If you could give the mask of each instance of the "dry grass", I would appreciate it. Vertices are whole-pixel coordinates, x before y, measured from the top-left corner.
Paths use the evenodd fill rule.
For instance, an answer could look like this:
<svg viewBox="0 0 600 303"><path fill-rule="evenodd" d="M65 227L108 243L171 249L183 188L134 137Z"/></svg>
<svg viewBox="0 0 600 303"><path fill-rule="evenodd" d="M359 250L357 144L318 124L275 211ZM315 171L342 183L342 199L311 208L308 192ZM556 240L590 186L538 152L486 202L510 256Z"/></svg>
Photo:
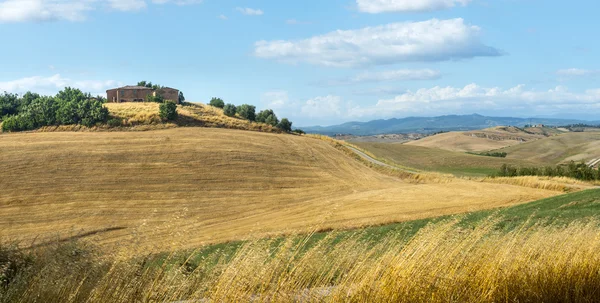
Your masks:
<svg viewBox="0 0 600 303"><path fill-rule="evenodd" d="M564 177L554 177L532 176L521 176L517 177L492 177L483 179L482 181L500 184L508 184L533 188L566 192L570 192L590 188L591 183L585 182L570 178Z"/></svg>
<svg viewBox="0 0 600 303"><path fill-rule="evenodd" d="M197 103L188 103L184 106L178 106L178 111L179 115L178 119L171 123L163 123L159 115L159 103L108 103L104 105L109 109L112 116L123 120L123 128L128 129L138 130L140 126L147 126L141 130L156 129L160 129L178 126L196 126L235 129L278 133L281 131L270 125L253 122L243 119L225 116L222 109Z"/></svg>
<svg viewBox="0 0 600 303"><path fill-rule="evenodd" d="M448 183L427 180L417 183L382 174L349 157L326 142L308 137L206 128L179 128L167 130L142 132L97 132L0 134L0 170L3 174L0 183L0 240L19 240L24 245L43 242L52 238L87 237L108 248L123 245L134 247L141 252L196 247L209 243L273 235L306 232L316 227L339 229L424 218L518 204L558 194L558 192L501 184L494 184L455 179Z"/></svg>
<svg viewBox="0 0 600 303"><path fill-rule="evenodd" d="M507 234L495 232L493 227L495 222L490 220L473 229L463 230L450 221L425 228L409 241L393 234L373 246L364 242L359 234L339 242L333 235L309 247L304 240L290 238L281 242L257 241L246 244L231 257L219 252L199 260L188 258L176 263L169 260L162 266L146 266L145 262L120 261L116 259L91 263L82 258L83 252L73 256L70 265L54 261L63 259L61 250L42 260L20 279L25 282L10 284L0 301L37 302L200 302L471 302L598 302L600 298L600 234L597 222L560 227L524 226Z"/></svg>
<svg viewBox="0 0 600 303"><path fill-rule="evenodd" d="M437 148L450 151L463 152L475 152L492 150L520 144L526 141L534 141L545 137L542 135L535 135L526 133L511 127L497 127L493 128L466 132L452 132L439 134L419 140L406 143L408 145L418 146L432 148Z"/></svg>
<svg viewBox="0 0 600 303"><path fill-rule="evenodd" d="M572 161L588 161L594 159L600 158L600 132L572 132L546 138L540 140L506 148L499 150L508 153L507 159L521 159L541 163L545 165L552 165Z"/></svg>
<svg viewBox="0 0 600 303"><path fill-rule="evenodd" d="M475 155L461 152L455 152L434 148L391 143L355 143L362 148L369 151L385 161L420 170L429 171L436 171L444 173L450 173L463 176L485 176L497 172L503 164L509 164L515 166L536 166L540 164L534 162L512 159L508 159Z"/></svg>

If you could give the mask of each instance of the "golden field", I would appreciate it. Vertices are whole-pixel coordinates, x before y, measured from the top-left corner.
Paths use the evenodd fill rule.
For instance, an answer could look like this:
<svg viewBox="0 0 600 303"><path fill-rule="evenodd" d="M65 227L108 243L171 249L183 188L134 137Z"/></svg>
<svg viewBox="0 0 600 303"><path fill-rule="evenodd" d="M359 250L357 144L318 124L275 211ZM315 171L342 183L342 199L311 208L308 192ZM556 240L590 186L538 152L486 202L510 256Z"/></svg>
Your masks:
<svg viewBox="0 0 600 303"><path fill-rule="evenodd" d="M86 237L105 247L128 246L140 253L198 247L204 244L331 228L349 228L437 216L517 204L557 195L560 191L539 189L509 184L496 184L451 178L445 180L416 182L382 174L365 166L324 140L301 136L209 128L176 128L141 132L63 132L6 134L0 135L0 193L0 236L3 241L17 241L24 246L43 243L48 240L72 237Z"/></svg>
<svg viewBox="0 0 600 303"><path fill-rule="evenodd" d="M440 149L457 152L477 152L493 150L520 144L545 138L543 134L531 134L514 127L507 127L502 126L480 130L461 132L453 132L443 133L406 143L408 145Z"/></svg>
<svg viewBox="0 0 600 303"><path fill-rule="evenodd" d="M151 259L125 260L115 257L100 257L89 248L72 244L60 245L36 252L30 257L9 252L10 260L32 259L30 266L21 265L21 279L10 282L7 288L0 288L0 302L310 302L487 302L597 302L599 297L600 271L600 232L597 221L586 223L572 223L566 226L520 225L513 231L504 233L494 230L495 221L492 217L467 230L451 220L422 228L414 237L407 239L398 234L391 234L376 243L366 243L361 232L339 241L334 233L313 244L308 244L308 238L288 238L281 241L255 241L244 244L231 256L218 251L196 260L193 254L178 260L171 257L161 264L147 266Z"/></svg>

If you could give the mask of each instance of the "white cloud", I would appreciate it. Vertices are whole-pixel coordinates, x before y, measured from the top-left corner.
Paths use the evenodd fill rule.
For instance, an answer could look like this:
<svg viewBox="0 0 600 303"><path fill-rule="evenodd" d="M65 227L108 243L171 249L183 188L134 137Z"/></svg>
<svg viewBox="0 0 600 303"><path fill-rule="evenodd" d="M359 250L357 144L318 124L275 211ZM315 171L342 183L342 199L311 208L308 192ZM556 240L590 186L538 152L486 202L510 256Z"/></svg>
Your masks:
<svg viewBox="0 0 600 303"><path fill-rule="evenodd" d="M241 7L237 7L236 10L245 15L249 15L256 16L263 15L264 13L263 11L259 9L245 8Z"/></svg>
<svg viewBox="0 0 600 303"><path fill-rule="evenodd" d="M301 113L309 118L323 119L321 118L332 118L342 116L346 111L347 113L346 103L343 102L340 96L329 95L327 96L321 96L310 99L306 101L303 105L301 109Z"/></svg>
<svg viewBox="0 0 600 303"><path fill-rule="evenodd" d="M476 26L466 25L462 18L445 20L433 19L421 22L394 23L375 27L368 27L357 30L340 30L303 40L291 41L282 40L274 41L259 41L255 43L255 56L267 59L273 59L292 64L303 62L319 65L337 67L345 67L392 64L411 61L440 61L461 59L482 56L498 56L502 53L495 48L484 45L479 38L480 28Z"/></svg>
<svg viewBox="0 0 600 303"><path fill-rule="evenodd" d="M73 21L80 21L85 19L85 13L93 8L90 1L58 0L5 0L0 3L0 22L42 21L64 20Z"/></svg>
<svg viewBox="0 0 600 303"><path fill-rule="evenodd" d="M147 7L146 2L143 0L108 0L108 3L111 8L116 10L123 11L134 11L143 9Z"/></svg>
<svg viewBox="0 0 600 303"><path fill-rule="evenodd" d="M105 95L105 91L110 88L122 86L122 83L112 80L103 81L87 80L74 80L62 77L60 74L56 74L48 77L38 76L28 77L10 81L0 82L0 92L4 91L12 93L17 93L21 94L30 91L39 93L43 95L53 95L68 86L80 89L85 92L89 92L95 95Z"/></svg>
<svg viewBox="0 0 600 303"><path fill-rule="evenodd" d="M5 22L25 22L32 21L37 22L62 20L71 21L82 21L86 19L89 12L97 9L106 8L110 10L125 11L135 11L143 9L147 7L147 0L0 0L0 23ZM172 4L181 5L201 3L203 0L152 0L152 3L159 4L174 3Z"/></svg>
<svg viewBox="0 0 600 303"><path fill-rule="evenodd" d="M557 71L558 76L573 77L580 77L593 76L600 75L600 70L590 70L574 68L569 68L571 69L564 69Z"/></svg>
<svg viewBox="0 0 600 303"><path fill-rule="evenodd" d="M224 20L228 20L228 17L222 14L218 16L219 19Z"/></svg>
<svg viewBox="0 0 600 303"><path fill-rule="evenodd" d="M285 108L288 104L289 106L289 99L288 92L286 91L271 91L269 92L265 92L261 97L261 101L266 107L274 109L280 109Z"/></svg>
<svg viewBox="0 0 600 303"><path fill-rule="evenodd" d="M440 114L474 112L492 112L496 110L500 111L509 112L516 116L533 113L537 114L554 113L565 109L574 110L600 109L600 89L591 89L581 93L570 92L567 87L561 86L545 91L527 90L524 84L507 89L502 89L498 87L482 87L476 84L470 84L463 87L441 87L423 88L416 91L408 91L393 98L379 100L375 106L367 107L354 107L348 113L349 117L383 117L418 114Z"/></svg>
<svg viewBox="0 0 600 303"><path fill-rule="evenodd" d="M472 0L356 0L359 11L369 13L400 12L416 12L431 11L451 8L457 5L465 6Z"/></svg>

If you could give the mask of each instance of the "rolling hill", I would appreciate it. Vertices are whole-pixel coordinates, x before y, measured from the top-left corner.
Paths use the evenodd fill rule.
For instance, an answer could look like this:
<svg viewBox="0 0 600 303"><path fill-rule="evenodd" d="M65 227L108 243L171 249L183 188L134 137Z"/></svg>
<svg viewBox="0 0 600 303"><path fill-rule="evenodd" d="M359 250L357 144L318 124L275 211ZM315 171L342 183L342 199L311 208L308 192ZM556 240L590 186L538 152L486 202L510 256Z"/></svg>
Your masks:
<svg viewBox="0 0 600 303"><path fill-rule="evenodd" d="M309 133L317 133L327 135L343 134L362 135L392 134L395 133L432 133L442 131L461 131L474 130L506 125L522 127L530 123L537 124L543 124L553 126L582 123L600 124L600 121L592 122L570 119L530 118L498 117L489 117L476 114L471 115L451 115L435 117L411 117L399 119L379 120L375 120L367 122L350 122L338 125L328 126L320 126L302 127L302 129Z"/></svg>
<svg viewBox="0 0 600 303"><path fill-rule="evenodd" d="M477 152L493 150L537 140L545 138L544 134L534 134L515 127L510 127L500 126L476 131L458 132L453 132L438 134L418 140L405 143L408 145L437 148L451 151L466 152Z"/></svg>
<svg viewBox="0 0 600 303"><path fill-rule="evenodd" d="M571 161L587 161L600 158L600 132L571 132L519 145L504 148L497 150L508 153L507 159L518 159L532 161L547 164L557 164Z"/></svg>
<svg viewBox="0 0 600 303"><path fill-rule="evenodd" d="M438 172L455 174L461 176L486 176L497 172L503 164L509 164L515 166L535 166L540 164L531 161L483 156L435 148L426 147L407 144L393 143L380 143L354 142L354 144L370 152L381 159L404 166L421 170Z"/></svg>
<svg viewBox="0 0 600 303"><path fill-rule="evenodd" d="M135 248L140 253L198 247L204 244L312 230L316 228L344 228L382 224L517 204L555 195L560 192L508 185L444 178L440 181L414 183L379 173L350 157L326 141L308 137L210 128L178 128L141 132L65 132L0 134L0 170L2 174L0 185L0 240L17 241L24 246L39 245L50 239L90 238L106 248L122 245Z"/></svg>

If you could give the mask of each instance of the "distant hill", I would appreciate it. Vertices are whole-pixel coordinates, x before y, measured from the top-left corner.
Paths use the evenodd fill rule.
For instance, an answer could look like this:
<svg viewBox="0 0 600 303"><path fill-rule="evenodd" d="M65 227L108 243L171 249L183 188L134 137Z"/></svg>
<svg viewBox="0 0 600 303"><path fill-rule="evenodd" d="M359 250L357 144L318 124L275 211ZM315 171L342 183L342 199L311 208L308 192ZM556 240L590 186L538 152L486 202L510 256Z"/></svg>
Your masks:
<svg viewBox="0 0 600 303"><path fill-rule="evenodd" d="M305 127L301 128L308 133L317 133L327 135L343 134L362 135L370 135L400 133L430 133L442 131L464 131L481 129L498 126L524 126L530 123L537 124L543 124L551 126L555 126L582 123L593 124L600 124L600 121L593 122L573 119L535 118L491 117L474 114L472 115L450 115L435 117L411 117L399 119L394 118L387 120L375 120L367 122L350 122L338 125L322 127L322 126Z"/></svg>

